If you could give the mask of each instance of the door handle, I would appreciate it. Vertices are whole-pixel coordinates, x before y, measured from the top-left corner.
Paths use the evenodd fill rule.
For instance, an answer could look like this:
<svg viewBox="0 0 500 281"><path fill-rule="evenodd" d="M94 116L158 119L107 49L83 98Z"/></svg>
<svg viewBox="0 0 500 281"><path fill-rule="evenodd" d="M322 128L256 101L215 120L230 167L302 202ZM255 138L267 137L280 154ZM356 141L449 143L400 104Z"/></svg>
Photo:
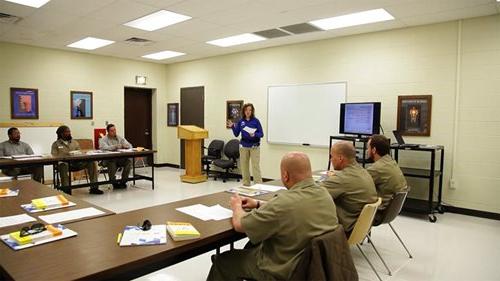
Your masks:
<svg viewBox="0 0 500 281"><path fill-rule="evenodd" d="M145 135L149 135L150 134L147 130L145 133Z"/></svg>

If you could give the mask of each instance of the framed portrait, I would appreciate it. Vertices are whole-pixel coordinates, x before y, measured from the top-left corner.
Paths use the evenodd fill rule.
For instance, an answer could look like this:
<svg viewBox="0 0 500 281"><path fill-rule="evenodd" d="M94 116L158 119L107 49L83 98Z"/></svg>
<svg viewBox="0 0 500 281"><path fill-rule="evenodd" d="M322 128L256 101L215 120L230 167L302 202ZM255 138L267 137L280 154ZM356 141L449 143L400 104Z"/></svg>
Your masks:
<svg viewBox="0 0 500 281"><path fill-rule="evenodd" d="M228 121L232 121L234 123L238 122L242 117L241 115L241 111L243 106L244 101L242 100L229 100L231 101L226 101L226 128L230 128L227 124Z"/></svg>
<svg viewBox="0 0 500 281"><path fill-rule="evenodd" d="M71 91L70 105L71 115L71 119L93 119L93 103L92 92L78 91Z"/></svg>
<svg viewBox="0 0 500 281"><path fill-rule="evenodd" d="M167 116L167 125L170 126L178 126L179 121L179 103L168 103L167 106L168 115Z"/></svg>
<svg viewBox="0 0 500 281"><path fill-rule="evenodd" d="M11 119L39 119L39 114L38 93L38 89L20 88L10 88L11 100Z"/></svg>
<svg viewBox="0 0 500 281"><path fill-rule="evenodd" d="M431 124L432 100L432 95L417 95L413 96L398 96L397 130L400 131L401 135L414 136L430 136Z"/></svg>

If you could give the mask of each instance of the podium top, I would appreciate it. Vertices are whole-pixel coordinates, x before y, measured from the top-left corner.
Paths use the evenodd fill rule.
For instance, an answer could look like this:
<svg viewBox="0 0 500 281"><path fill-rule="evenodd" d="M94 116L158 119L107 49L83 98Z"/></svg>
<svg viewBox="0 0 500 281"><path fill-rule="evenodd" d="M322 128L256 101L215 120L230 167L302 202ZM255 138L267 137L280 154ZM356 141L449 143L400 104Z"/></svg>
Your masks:
<svg viewBox="0 0 500 281"><path fill-rule="evenodd" d="M197 126L191 125L182 125L178 126L178 138L183 139L201 139L208 138L208 131L204 129Z"/></svg>

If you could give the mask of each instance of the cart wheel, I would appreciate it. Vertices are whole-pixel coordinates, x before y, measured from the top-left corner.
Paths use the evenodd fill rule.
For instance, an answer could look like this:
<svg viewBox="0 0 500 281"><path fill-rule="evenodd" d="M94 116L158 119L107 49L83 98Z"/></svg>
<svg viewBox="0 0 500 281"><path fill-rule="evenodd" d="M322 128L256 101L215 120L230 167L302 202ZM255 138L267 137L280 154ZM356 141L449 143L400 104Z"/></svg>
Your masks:
<svg viewBox="0 0 500 281"><path fill-rule="evenodd" d="M433 215L429 215L428 217L430 222L435 223L437 221L437 217L436 216L432 214Z"/></svg>
<svg viewBox="0 0 500 281"><path fill-rule="evenodd" d="M437 209L437 210L440 214L444 214L444 207L442 205L438 205L436 209Z"/></svg>

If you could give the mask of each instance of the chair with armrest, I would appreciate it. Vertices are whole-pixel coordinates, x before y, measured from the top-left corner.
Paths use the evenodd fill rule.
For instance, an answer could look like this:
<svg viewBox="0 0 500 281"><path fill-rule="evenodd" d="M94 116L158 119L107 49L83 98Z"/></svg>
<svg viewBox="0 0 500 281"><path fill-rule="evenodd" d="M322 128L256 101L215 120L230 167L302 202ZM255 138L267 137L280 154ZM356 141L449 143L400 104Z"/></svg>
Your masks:
<svg viewBox="0 0 500 281"><path fill-rule="evenodd" d="M239 158L239 139L232 139L225 145L224 149L224 153L227 159L217 159L212 162L215 166L225 170L225 172L221 174L224 183L230 176L229 171L233 169L237 168L237 161ZM239 177L236 177L237 181L239 181ZM213 180L217 180L216 176Z"/></svg>
<svg viewBox="0 0 500 281"><path fill-rule="evenodd" d="M224 141L215 139L211 141L208 147L209 148L203 147L207 150L207 154L202 156L202 160L201 158L202 163L206 168L206 173L207 177L210 176L210 166L214 160L221 159L222 157L222 153L224 146Z"/></svg>
<svg viewBox="0 0 500 281"><path fill-rule="evenodd" d="M392 274L375 247L368 234L371 228L375 214L382 201L383 200L379 197L375 203L367 204L364 206L359 216L349 237L348 242L349 245L356 245L359 250L374 272L379 280L382 281L382 280L375 268L363 251L360 246L360 244L366 237L383 263L386 268L389 272L389 275L393 275Z"/></svg>

